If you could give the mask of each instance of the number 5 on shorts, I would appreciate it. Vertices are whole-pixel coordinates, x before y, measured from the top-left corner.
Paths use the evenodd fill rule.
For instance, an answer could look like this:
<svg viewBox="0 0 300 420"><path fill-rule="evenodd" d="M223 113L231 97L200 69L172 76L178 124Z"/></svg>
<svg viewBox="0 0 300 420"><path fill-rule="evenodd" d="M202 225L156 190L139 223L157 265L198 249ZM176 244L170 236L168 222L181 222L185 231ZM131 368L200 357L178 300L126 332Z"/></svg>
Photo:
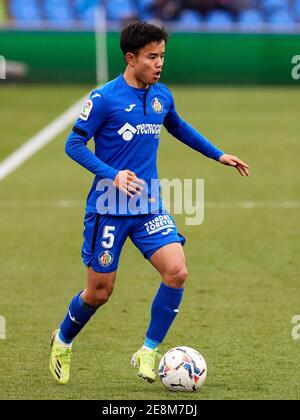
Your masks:
<svg viewBox="0 0 300 420"><path fill-rule="evenodd" d="M105 226L103 232L102 240L101 244L103 248L107 249L111 249L113 247L115 238L114 234L111 232L114 232L116 228L115 226Z"/></svg>

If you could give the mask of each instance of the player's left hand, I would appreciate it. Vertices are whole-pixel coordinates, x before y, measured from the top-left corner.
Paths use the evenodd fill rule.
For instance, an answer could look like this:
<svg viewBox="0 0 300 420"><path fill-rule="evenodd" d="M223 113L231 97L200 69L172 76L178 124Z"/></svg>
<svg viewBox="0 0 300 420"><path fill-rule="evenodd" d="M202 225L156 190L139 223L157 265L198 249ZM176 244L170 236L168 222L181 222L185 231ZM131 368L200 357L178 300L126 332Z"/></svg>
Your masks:
<svg viewBox="0 0 300 420"><path fill-rule="evenodd" d="M249 165L244 162L237 157L233 155L224 154L219 158L219 162L225 165L235 167L242 177L243 176L249 176L250 174L249 169Z"/></svg>

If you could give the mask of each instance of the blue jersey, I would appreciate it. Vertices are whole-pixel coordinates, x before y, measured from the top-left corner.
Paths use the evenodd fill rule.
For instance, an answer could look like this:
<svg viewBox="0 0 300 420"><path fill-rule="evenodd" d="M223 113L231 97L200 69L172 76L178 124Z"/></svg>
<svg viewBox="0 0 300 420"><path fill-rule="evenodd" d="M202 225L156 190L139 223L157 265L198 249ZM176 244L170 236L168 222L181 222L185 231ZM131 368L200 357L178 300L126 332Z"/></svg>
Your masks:
<svg viewBox="0 0 300 420"><path fill-rule="evenodd" d="M160 196L157 166L157 154L161 130L163 125L174 137L208 157L218 160L223 153L203 137L200 133L179 117L176 111L172 94L166 86L160 83L152 85L147 89L140 89L129 86L121 74L119 77L92 92L79 117L75 124L66 144L66 151L69 156L96 175L91 189L87 199L87 211L101 214L122 215L135 215L138 207L138 214L146 214L159 211L162 207ZM111 184L119 171L128 169L135 172L137 177L145 181L145 187L142 197L143 205L132 208L128 203L129 199L124 193L116 194L116 190L113 186L109 187L104 181L110 180ZM93 137L95 144L95 154L86 147L88 140ZM118 198L110 200L113 205L106 205L110 198L110 194Z"/></svg>

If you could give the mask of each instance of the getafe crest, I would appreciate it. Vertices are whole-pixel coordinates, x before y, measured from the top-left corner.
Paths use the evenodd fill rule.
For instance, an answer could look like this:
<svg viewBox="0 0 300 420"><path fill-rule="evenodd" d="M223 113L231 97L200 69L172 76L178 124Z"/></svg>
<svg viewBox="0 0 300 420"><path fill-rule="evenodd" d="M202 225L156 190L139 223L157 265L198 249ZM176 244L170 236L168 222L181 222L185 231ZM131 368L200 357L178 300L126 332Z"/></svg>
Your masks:
<svg viewBox="0 0 300 420"><path fill-rule="evenodd" d="M99 261L100 266L105 267L107 267L111 265L113 261L114 258L112 253L108 251L105 251L101 253L98 258L98 263Z"/></svg>
<svg viewBox="0 0 300 420"><path fill-rule="evenodd" d="M158 98L154 98L152 102L152 107L154 111L155 112L159 114L163 112L163 105Z"/></svg>

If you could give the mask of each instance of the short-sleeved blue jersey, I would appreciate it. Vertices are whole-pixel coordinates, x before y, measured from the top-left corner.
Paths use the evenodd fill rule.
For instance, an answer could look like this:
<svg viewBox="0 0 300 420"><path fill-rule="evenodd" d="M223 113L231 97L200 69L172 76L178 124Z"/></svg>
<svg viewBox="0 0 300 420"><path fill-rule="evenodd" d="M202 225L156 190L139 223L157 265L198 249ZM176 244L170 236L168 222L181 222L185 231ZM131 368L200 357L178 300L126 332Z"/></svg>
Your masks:
<svg viewBox="0 0 300 420"><path fill-rule="evenodd" d="M120 205L118 200L115 206L104 209L99 205L101 195L106 191L101 188L101 180L105 179L114 180L119 171L128 169L136 173L136 176L146 182L146 192L148 205L140 210L141 215L158 210L163 207L160 199L157 166L157 152L163 124L171 134L189 146L209 157L218 160L223 153L204 138L192 127L178 116L174 104L173 96L168 88L160 83L152 85L147 89L140 89L129 86L121 74L118 78L93 91L74 126L66 144L66 152L71 157L96 175L87 200L87 211L120 215L132 215L136 213L126 206ZM86 146L87 142L94 136L95 148L95 155Z"/></svg>

